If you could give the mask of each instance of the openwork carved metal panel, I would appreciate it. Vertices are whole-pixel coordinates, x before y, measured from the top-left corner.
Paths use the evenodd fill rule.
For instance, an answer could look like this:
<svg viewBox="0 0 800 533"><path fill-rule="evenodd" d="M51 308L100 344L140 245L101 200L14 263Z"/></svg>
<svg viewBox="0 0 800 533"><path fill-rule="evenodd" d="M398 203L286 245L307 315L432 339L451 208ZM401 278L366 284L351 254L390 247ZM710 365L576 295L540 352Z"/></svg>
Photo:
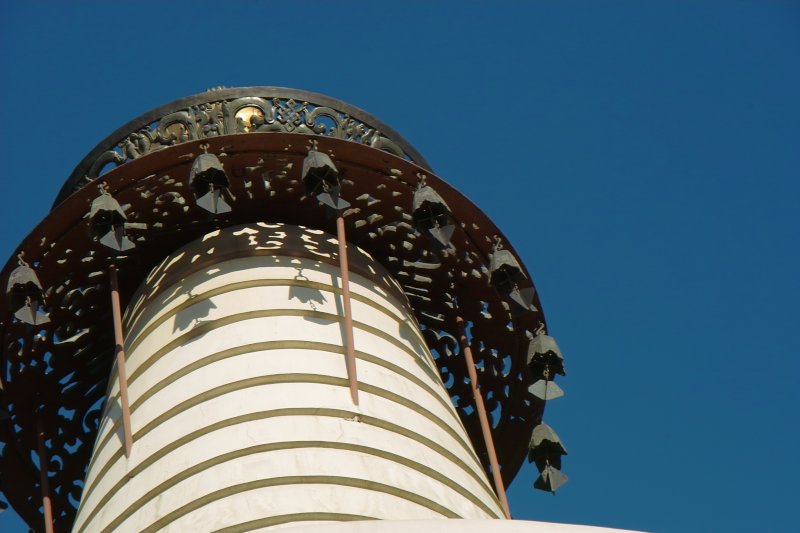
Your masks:
<svg viewBox="0 0 800 533"><path fill-rule="evenodd" d="M58 195L56 205L72 193L112 169L152 152L189 141L225 135L258 132L300 133L326 136L355 142L386 151L428 168L424 158L394 130L366 112L344 102L316 93L276 87L251 87L230 89L220 88L169 103L133 120L99 143L75 169Z"/></svg>

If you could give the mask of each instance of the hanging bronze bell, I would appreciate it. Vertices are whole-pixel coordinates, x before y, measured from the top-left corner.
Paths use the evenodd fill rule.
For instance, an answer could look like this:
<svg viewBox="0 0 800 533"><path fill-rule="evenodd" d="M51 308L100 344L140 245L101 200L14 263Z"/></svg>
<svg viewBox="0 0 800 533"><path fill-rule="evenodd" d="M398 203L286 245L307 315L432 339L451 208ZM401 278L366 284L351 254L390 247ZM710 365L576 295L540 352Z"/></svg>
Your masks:
<svg viewBox="0 0 800 533"><path fill-rule="evenodd" d="M508 250L496 247L490 261L490 282L500 294L507 295L513 304L516 312L525 312L538 310L533 304L535 289L531 287L519 287L528 280L519 263L512 253Z"/></svg>
<svg viewBox="0 0 800 533"><path fill-rule="evenodd" d="M89 227L90 236L104 245L117 251L125 251L135 247L134 243L125 235L125 225L127 218L119 203L106 191L102 190L100 195L92 202L89 215L90 222Z"/></svg>
<svg viewBox="0 0 800 533"><path fill-rule="evenodd" d="M312 148L304 159L302 167L302 178L307 195L316 197L319 202L335 210L342 210L350 206L349 202L340 198L341 184L338 170L329 156Z"/></svg>
<svg viewBox="0 0 800 533"><path fill-rule="evenodd" d="M554 338L541 332L529 341L527 356L527 363L533 375L538 377L543 375L544 371L548 370L548 378L551 379L556 374L565 375L563 357L557 344Z"/></svg>
<svg viewBox="0 0 800 533"><path fill-rule="evenodd" d="M456 226L452 222L452 215L448 205L432 187L425 185L423 180L420 187L414 192L412 204L412 215L414 227L420 232L428 236L437 244L440 249L447 249L451 247L450 241Z"/></svg>
<svg viewBox="0 0 800 533"><path fill-rule="evenodd" d="M14 311L14 316L21 321L31 325L41 325L49 322L49 315L39 309L44 301L42 286L35 272L26 264L21 264L10 273L6 290L10 308Z"/></svg>
<svg viewBox="0 0 800 533"><path fill-rule="evenodd" d="M194 192L197 205L202 208L214 214L228 213L232 210L230 206L226 201L224 196L228 191L230 183L218 157L213 154L205 153L198 156L194 161L190 172L189 183Z"/></svg>

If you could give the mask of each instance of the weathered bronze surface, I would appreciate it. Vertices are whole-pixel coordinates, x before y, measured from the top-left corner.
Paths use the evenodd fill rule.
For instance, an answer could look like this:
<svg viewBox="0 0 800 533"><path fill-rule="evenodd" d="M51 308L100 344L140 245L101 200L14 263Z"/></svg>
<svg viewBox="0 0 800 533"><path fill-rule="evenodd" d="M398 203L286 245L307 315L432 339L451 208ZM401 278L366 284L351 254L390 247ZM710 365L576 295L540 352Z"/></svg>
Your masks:
<svg viewBox="0 0 800 533"><path fill-rule="evenodd" d="M124 125L98 144L77 166L58 194L55 206L70 194L111 169L127 163L151 152L193 140L237 133L272 132L314 134L352 141L390 152L428 169L428 163L411 145L390 127L363 110L334 98L311 92L279 87L245 87L241 88L219 88L171 102L146 113Z"/></svg>

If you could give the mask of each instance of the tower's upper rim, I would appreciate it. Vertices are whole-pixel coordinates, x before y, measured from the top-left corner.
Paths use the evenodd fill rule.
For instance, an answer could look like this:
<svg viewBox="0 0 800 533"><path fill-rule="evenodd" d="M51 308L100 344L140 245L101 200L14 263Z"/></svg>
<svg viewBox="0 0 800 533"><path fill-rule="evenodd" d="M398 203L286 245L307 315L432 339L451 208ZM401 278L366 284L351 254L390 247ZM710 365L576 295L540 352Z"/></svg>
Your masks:
<svg viewBox="0 0 800 533"><path fill-rule="evenodd" d="M145 154L188 141L228 134L270 131L274 132L315 134L347 140L385 150L430 170L429 163L399 133L366 111L338 99L314 92L283 87L255 86L232 88L217 88L170 102L149 111L130 121L110 134L91 150L75 168L60 190L54 204L58 205L71 194L111 169L129 162Z"/></svg>

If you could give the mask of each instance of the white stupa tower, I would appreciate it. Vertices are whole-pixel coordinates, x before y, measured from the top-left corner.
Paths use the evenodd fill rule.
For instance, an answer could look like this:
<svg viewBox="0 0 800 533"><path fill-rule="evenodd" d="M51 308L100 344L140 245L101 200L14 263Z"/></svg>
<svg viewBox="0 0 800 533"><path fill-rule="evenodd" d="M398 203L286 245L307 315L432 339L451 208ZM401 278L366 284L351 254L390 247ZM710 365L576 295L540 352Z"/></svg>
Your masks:
<svg viewBox="0 0 800 533"><path fill-rule="evenodd" d="M51 212L22 243L1 274L6 293L0 312L3 353L0 467L3 495L35 531L238 532L288 528L298 532L377 531L573 531L587 528L511 520L505 490L526 458L538 465L536 487L553 492L567 480L560 470L564 446L542 419L545 403L564 394L553 379L564 371L561 354L550 336L528 271L500 231L475 205L436 176L418 153L393 130L365 112L323 95L272 87L213 90L162 106L123 126L91 151L68 179Z"/></svg>

